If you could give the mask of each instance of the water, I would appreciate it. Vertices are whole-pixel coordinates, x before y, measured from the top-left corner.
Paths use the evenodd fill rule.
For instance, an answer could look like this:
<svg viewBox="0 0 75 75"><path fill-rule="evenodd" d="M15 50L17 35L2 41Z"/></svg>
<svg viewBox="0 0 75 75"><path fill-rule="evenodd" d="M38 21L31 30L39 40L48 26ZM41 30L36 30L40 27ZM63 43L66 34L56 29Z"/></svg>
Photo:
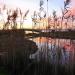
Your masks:
<svg viewBox="0 0 75 75"><path fill-rule="evenodd" d="M34 54L30 55L30 58L36 60L37 62L41 61L50 63L50 64L54 65L54 69L55 67L53 75L56 75L57 71L57 67L58 65L63 66L67 69L70 69L67 71L70 71L70 74L73 75L74 75L72 70L74 69L74 64L75 66L74 62L75 64L75 40L69 39L61 39L46 37L39 37L32 39L34 42L36 42L36 43L38 47L38 51Z"/></svg>

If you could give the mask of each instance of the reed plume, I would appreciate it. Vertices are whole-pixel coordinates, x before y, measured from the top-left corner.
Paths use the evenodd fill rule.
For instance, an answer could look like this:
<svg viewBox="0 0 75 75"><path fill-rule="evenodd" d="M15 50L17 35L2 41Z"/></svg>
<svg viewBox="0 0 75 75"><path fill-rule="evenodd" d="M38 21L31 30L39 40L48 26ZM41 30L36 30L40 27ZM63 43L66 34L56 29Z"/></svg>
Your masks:
<svg viewBox="0 0 75 75"><path fill-rule="evenodd" d="M40 0L40 8L44 3L44 1L42 0Z"/></svg>
<svg viewBox="0 0 75 75"><path fill-rule="evenodd" d="M70 5L69 4L71 0L65 0L64 2L64 6Z"/></svg>

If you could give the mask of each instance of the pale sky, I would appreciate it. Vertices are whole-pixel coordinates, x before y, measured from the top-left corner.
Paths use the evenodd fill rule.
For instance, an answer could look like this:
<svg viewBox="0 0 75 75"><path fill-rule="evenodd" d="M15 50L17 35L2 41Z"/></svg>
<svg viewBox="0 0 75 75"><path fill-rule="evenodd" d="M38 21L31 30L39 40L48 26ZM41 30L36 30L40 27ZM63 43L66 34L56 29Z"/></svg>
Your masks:
<svg viewBox="0 0 75 75"><path fill-rule="evenodd" d="M30 10L28 15L28 19L30 19L26 22L29 24L33 23L31 21L31 17L33 14L34 10L37 10L38 12L39 8L39 4L40 0L0 0L0 4L4 3L5 4L9 6L7 7L12 7L13 8L18 7L22 9L24 11L26 11L28 8ZM55 11L56 9L58 17L61 13L61 8L63 8L64 4L64 0L48 0L48 5L49 11L48 9L50 16L54 9ZM71 0L71 6L73 9L74 10L75 10L75 0ZM44 5L43 6L46 11L47 11L46 7L47 9L47 0L44 0ZM72 12L74 13L74 11Z"/></svg>
<svg viewBox="0 0 75 75"><path fill-rule="evenodd" d="M40 0L0 0L0 2L2 2L8 5L16 7L14 6L19 7L23 10L28 9L30 9L30 11L37 10L39 10L39 4ZM50 12L54 11L52 10L57 10L57 13L59 13L61 8L63 7L63 5L64 1L62 0L48 0L49 13ZM47 0L44 0L44 6L43 6L46 11L47 6L46 8L47 2ZM58 10L59 10L59 11L58 12Z"/></svg>
<svg viewBox="0 0 75 75"><path fill-rule="evenodd" d="M31 15L33 11L36 10L38 11L39 9L39 4L40 0L0 0L0 4L2 1L2 3L6 3L5 4L10 6L11 7L15 7L13 8L18 7L19 7L24 11L27 9L31 10L30 11L30 13ZM61 8L63 8L64 2L64 0L48 0L49 13L50 15L52 11L54 10L58 11L57 12L58 15L61 11ZM43 6L46 11L47 6L46 8L47 2L47 0L42 0L44 1L44 5ZM71 0L71 6L74 7L75 7L75 0Z"/></svg>

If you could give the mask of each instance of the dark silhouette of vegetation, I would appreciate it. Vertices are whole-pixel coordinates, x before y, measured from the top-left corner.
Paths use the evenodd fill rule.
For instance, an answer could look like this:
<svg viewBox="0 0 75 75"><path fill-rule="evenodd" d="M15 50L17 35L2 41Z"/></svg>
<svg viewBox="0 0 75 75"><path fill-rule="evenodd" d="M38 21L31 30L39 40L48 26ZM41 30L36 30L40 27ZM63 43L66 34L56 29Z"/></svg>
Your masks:
<svg viewBox="0 0 75 75"><path fill-rule="evenodd" d="M0 37L0 53L1 51L0 58L0 74L9 75L26 75L24 74L29 75L69 75L70 74L74 75L75 73L75 64L71 66L74 66L74 67L71 67L66 63L63 65L61 61L62 56L60 48L56 48L56 53L53 54L53 51L51 54L47 54L49 53L48 49L49 50L48 44L49 42L48 37L55 38L65 38L70 39L68 38L75 39L75 34L74 36L75 31L67 30L69 31L65 31L59 30L61 31L55 31L56 29L56 27L58 19L56 13L55 9L53 12L53 17L52 17L54 20L54 30L51 30L51 32L45 32L39 31L38 30L39 34L33 33L25 34L25 30L20 30L18 29L17 31L17 24L16 19L18 15L19 11L20 12L20 16L22 20L24 20L29 12L29 10L27 10L24 14L23 16L23 14L21 10L22 9L17 9L15 10L14 10L12 14L13 15L9 15L8 13L12 12L11 10L7 12L7 17L8 15L7 20L7 22L5 22L4 27L4 29L10 29L8 28L8 25L12 24L11 23L10 21L14 22L13 23L13 27L10 27L15 30L1 30L0 33L1 34ZM47 41L45 46L44 44L44 48L42 46L40 50L41 51L43 51L38 53L40 53L39 55L40 61L37 61L37 59L30 59L29 56L37 51L38 49L37 45L34 42L27 39L25 39L25 35L26 37L29 36L38 37L39 35L40 39L41 39L41 36L46 37L47 37ZM44 1L42 0L40 0L40 6L39 13L35 11L34 10L34 14L32 20L34 23L34 25L37 25L37 20L40 19L40 21L45 18L46 18L46 12L43 7ZM66 0L64 3L64 11L62 12L63 16L62 17L62 22L63 20L63 19L67 19L67 22L65 22L66 28L67 28L68 23L67 25L68 20L70 17L72 18L72 22L74 21L74 17L73 15L71 16L70 15L66 17L65 16L68 12L69 10L67 9L70 2L70 0ZM52 46L50 52L51 50L52 51L53 50L55 52L55 48L54 50L56 43L58 42L54 41L54 45L53 46L54 48L52 49ZM64 46L62 49L64 55L66 55ZM48 59L48 56L52 56L54 61L53 60L52 62L51 57L49 57ZM46 58L42 58L42 56L46 57L44 56L47 55L47 58ZM45 13L43 14L45 15L41 16L41 12ZM6 6L4 6L3 9L4 11L6 8ZM44 50L46 50L44 55L43 52ZM23 23L24 22L19 23L22 25ZM39 39L39 41L41 45L41 40L40 41ZM67 57L63 58L66 59L66 58ZM55 60L57 61L55 62L54 62ZM40 25L39 28L40 30ZM50 62L49 59L49 58L50 58ZM50 44L52 45L52 43ZM37 58L36 56L35 58ZM48 0L47 1L48 3ZM45 61L46 60L48 61Z"/></svg>
<svg viewBox="0 0 75 75"><path fill-rule="evenodd" d="M20 30L5 30L5 33L9 33L10 31L10 34L5 34L0 36L1 41L0 42L0 54L1 52L0 59L1 57L0 62L0 67L2 67L1 70L3 68L5 72L6 70L7 74L12 75L21 75L22 73L28 66L31 62L30 58L29 60L29 55L35 53L36 52L38 48L37 49L36 43L35 43L32 41L28 40L24 38L24 31Z"/></svg>

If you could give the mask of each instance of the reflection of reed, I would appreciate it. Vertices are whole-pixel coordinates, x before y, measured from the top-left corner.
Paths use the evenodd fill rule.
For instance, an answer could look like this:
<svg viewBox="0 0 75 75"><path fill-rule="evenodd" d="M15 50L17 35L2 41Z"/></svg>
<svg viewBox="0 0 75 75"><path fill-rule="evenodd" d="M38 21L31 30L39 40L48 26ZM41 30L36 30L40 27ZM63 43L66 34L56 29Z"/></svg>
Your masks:
<svg viewBox="0 0 75 75"><path fill-rule="evenodd" d="M35 56L38 56L39 54L39 58L40 60L38 61L48 62L48 63L53 65L54 74L56 75L58 72L58 67L61 66L66 67L64 68L68 71L69 70L72 75L73 71L72 71L74 68L74 63L75 61L74 60L75 56L74 55L75 53L74 52L75 48L73 42L74 44L73 40L59 39L46 38L42 38L43 37L39 38L38 42L39 40L38 46L39 44L39 51L38 55ZM69 50L70 48L69 47L65 47L66 45L67 44L71 47L71 51ZM47 68L47 66L44 66L43 64L42 69L43 71L45 67ZM43 39L45 40L43 41L42 39Z"/></svg>

